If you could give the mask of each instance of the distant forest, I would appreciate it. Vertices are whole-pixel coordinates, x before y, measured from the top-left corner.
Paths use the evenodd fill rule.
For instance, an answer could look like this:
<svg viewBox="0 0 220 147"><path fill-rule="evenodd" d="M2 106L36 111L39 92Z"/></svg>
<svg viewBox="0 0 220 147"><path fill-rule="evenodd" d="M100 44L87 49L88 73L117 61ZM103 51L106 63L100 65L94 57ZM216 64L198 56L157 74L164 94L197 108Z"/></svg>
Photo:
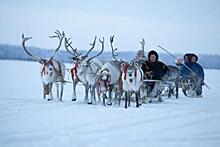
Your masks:
<svg viewBox="0 0 220 147"><path fill-rule="evenodd" d="M33 61L33 60L30 56L26 55L26 54L21 46L8 45L4 44L0 44L0 59L3 60L18 60ZM206 69L220 69L220 55L204 54L198 54L199 59L198 63L199 63ZM51 56L53 51L48 49L43 49L32 47L28 49L34 54L41 57L48 58ZM61 51L58 51L54 58L63 62L68 63L72 63L72 60L70 59L71 55L66 52L68 51L63 50L59 50ZM124 60L128 61L134 58L136 53L134 52L129 51L123 52L118 51L118 57L123 59ZM165 53L160 53L159 56L160 56L160 60L167 64L174 64L175 59L169 55ZM100 59L109 60L107 59L112 59L112 55L111 52L108 52L104 51L100 57ZM92 51L90 56L97 53L96 51ZM173 54L176 56L183 56L183 54ZM78 52L86 53L86 51L80 51Z"/></svg>

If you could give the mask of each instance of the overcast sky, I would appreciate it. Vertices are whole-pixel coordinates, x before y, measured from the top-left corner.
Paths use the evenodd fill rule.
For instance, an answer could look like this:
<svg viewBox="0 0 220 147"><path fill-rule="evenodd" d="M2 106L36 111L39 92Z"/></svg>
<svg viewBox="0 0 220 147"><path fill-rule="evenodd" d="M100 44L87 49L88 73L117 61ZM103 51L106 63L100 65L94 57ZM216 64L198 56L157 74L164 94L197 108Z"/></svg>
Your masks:
<svg viewBox="0 0 220 147"><path fill-rule="evenodd" d="M21 34L24 33L28 36L33 36L32 40L28 42L28 45L33 46L52 49L56 47L56 40L49 39L48 36L53 34L55 30L65 31L67 37L72 37L73 46L79 49L88 49L90 43L96 34L99 37L105 37L106 42L106 46L105 50L110 51L109 44L109 35L115 35L115 46L121 51L135 51L141 48L139 41L144 38L146 42L146 51L152 49L162 52L164 52L157 47L158 43L173 53L180 53L193 52L201 54L205 53L214 54L220 54L220 0L129 0L76 0L60 0L56 2L55 0L39 0L35 1L27 0L0 0L0 43L19 45L21 44Z"/></svg>

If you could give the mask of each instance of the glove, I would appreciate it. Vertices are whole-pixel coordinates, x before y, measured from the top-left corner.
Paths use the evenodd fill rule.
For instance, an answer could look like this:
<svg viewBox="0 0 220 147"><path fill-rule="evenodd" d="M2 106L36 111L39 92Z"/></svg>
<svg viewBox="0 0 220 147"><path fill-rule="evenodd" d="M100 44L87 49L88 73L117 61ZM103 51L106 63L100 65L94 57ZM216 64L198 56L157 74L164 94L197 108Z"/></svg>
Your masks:
<svg viewBox="0 0 220 147"><path fill-rule="evenodd" d="M176 65L178 66L182 64L184 60L182 57L178 57L175 61Z"/></svg>
<svg viewBox="0 0 220 147"><path fill-rule="evenodd" d="M168 79L169 79L167 75L164 75L161 79L164 81L168 81Z"/></svg>
<svg viewBox="0 0 220 147"><path fill-rule="evenodd" d="M146 78L150 78L150 80L153 76L153 71L148 71L150 72L145 72L145 76Z"/></svg>

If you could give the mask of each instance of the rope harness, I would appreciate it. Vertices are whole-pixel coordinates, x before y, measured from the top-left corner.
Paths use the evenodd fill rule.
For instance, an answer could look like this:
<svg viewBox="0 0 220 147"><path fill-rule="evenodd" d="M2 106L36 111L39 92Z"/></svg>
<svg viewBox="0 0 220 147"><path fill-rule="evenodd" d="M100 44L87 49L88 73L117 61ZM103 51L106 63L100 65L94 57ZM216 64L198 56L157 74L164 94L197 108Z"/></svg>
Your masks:
<svg viewBox="0 0 220 147"><path fill-rule="evenodd" d="M99 76L98 79L98 94L100 97L101 93L101 81L104 81L104 84L106 92L109 90L109 86L111 81L111 75L110 74L105 75L107 76L107 79L106 80L102 80L102 77ZM101 74L102 76L103 74L102 73L105 71L107 71L109 73L109 70L108 69L104 69L100 72Z"/></svg>
<svg viewBox="0 0 220 147"><path fill-rule="evenodd" d="M129 69L130 65L128 64L126 64L124 68L124 80L126 80L127 76L128 67ZM134 67L134 76L136 80L137 77L137 67Z"/></svg>
<svg viewBox="0 0 220 147"><path fill-rule="evenodd" d="M56 61L53 61L57 63L58 67L58 69L55 67L52 61L53 60L49 60L43 67L41 71L41 76L48 74L48 71L46 71L46 66L51 65L56 73L57 73L58 76L61 77L61 82L64 82L64 78L62 74L61 67L60 63ZM52 74L52 72L50 75L51 78Z"/></svg>
<svg viewBox="0 0 220 147"><path fill-rule="evenodd" d="M76 80L74 76L76 76L76 77L79 81L78 75L77 77L77 73L78 63L74 64L74 66L71 70L71 74L73 82L75 80Z"/></svg>
<svg viewBox="0 0 220 147"><path fill-rule="evenodd" d="M124 80L126 80L127 72L129 65L130 64L125 64L124 71L123 70L124 74Z"/></svg>

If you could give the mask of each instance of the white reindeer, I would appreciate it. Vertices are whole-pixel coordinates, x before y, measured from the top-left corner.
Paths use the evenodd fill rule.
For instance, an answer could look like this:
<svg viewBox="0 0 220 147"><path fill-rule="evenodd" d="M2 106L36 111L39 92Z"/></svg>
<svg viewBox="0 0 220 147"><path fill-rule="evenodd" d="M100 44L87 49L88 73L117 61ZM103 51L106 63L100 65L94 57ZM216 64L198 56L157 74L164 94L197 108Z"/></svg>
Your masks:
<svg viewBox="0 0 220 147"><path fill-rule="evenodd" d="M115 100L118 96L118 101L120 106L121 95L122 91L122 83L120 78L121 76L120 63L119 63L116 61L107 61L102 67L98 73L97 76L98 87L98 91L101 95L102 93L103 101L103 105L105 105L105 99L107 99L107 105L112 105L112 92L114 89L115 95ZM107 96L107 91L109 95Z"/></svg>
<svg viewBox="0 0 220 147"><path fill-rule="evenodd" d="M110 40L112 51L112 55L114 59L115 60L108 61L105 63L97 74L98 89L98 93L102 94L103 102L104 107L105 105L105 99L107 99L107 105L112 105L112 93L114 89L115 95L115 100L118 96L118 102L120 106L120 102L122 93L122 82L120 76L121 78L121 61L118 60L117 61L115 52L117 49L118 48L114 49L113 46L113 42L114 36L112 36L111 35ZM108 92L108 96L107 98L107 94Z"/></svg>
<svg viewBox="0 0 220 147"><path fill-rule="evenodd" d="M72 48L71 44L72 42L69 43L69 39L65 39L65 46L69 53L70 53L73 55L72 59L76 62L73 69L72 70L73 88L73 93L72 100L75 101L77 96L76 95L76 86L79 81L82 82L85 87L85 101L89 104L95 103L96 101L95 95L96 81L96 72L102 67L103 63L102 61L97 58L103 51L104 49L104 37L103 40L99 39L102 45L102 48L100 52L92 57L89 58L88 55L92 50L95 46L96 38L95 36L94 42L91 44L92 46L85 56L80 55L82 54L77 53L77 50ZM89 99L88 92L90 88L91 97ZM70 47L73 51L75 53L71 53L71 51L67 48Z"/></svg>
<svg viewBox="0 0 220 147"><path fill-rule="evenodd" d="M22 45L24 49L25 52L35 60L39 62L41 64L40 73L43 85L43 96L44 100L46 97L48 101L52 100L53 98L52 91L52 87L53 83L55 83L57 88L57 98L59 98L59 101L62 101L63 91L64 84L64 80L66 68L64 64L60 62L53 59L53 58L56 53L60 48L65 34L64 35L64 31L62 34L58 31L55 32L56 35L54 36L50 36L50 38L58 38L59 40L59 44L57 48L54 51L52 55L49 59L42 58L32 54L32 53L28 51L25 45L26 41L31 39L33 37L25 37L23 33L22 36ZM61 91L59 96L59 94L59 83L61 87Z"/></svg>
<svg viewBox="0 0 220 147"><path fill-rule="evenodd" d="M130 107L130 100L132 93L135 93L136 108L137 106L138 108L141 103L141 94L140 94L142 86L143 76L144 76L143 72L141 68L143 60L143 58L139 58L141 59L137 59L133 60L129 63L124 62L122 67L123 67L122 73L122 77L123 89L125 93L125 107L126 109L129 105ZM144 56L144 48L145 42L143 38L141 43L143 54Z"/></svg>
<svg viewBox="0 0 220 147"><path fill-rule="evenodd" d="M89 85L86 79L86 74L79 74L79 69L80 65L85 58L88 57L89 53L92 51L95 46L96 40L96 35L93 43L89 44L92 46L86 54L82 56L80 52L79 54L77 51L77 48L74 48L70 45L73 43L68 41L70 41L70 37L69 39L65 38L65 47L68 53L72 55L72 58L71 58L74 62L73 68L71 70L72 79L73 83L73 88L72 101L76 101L77 97L76 92L76 86L78 82L80 82L84 85L85 89L85 101L88 102Z"/></svg>
<svg viewBox="0 0 220 147"><path fill-rule="evenodd" d="M125 93L125 108L127 108L127 106L130 106L130 98L132 93L135 93L136 107L140 107L139 106L141 102L141 99L140 92L142 84L143 78L143 72L139 63L132 62L130 63L123 63L123 70L122 77L123 89Z"/></svg>

